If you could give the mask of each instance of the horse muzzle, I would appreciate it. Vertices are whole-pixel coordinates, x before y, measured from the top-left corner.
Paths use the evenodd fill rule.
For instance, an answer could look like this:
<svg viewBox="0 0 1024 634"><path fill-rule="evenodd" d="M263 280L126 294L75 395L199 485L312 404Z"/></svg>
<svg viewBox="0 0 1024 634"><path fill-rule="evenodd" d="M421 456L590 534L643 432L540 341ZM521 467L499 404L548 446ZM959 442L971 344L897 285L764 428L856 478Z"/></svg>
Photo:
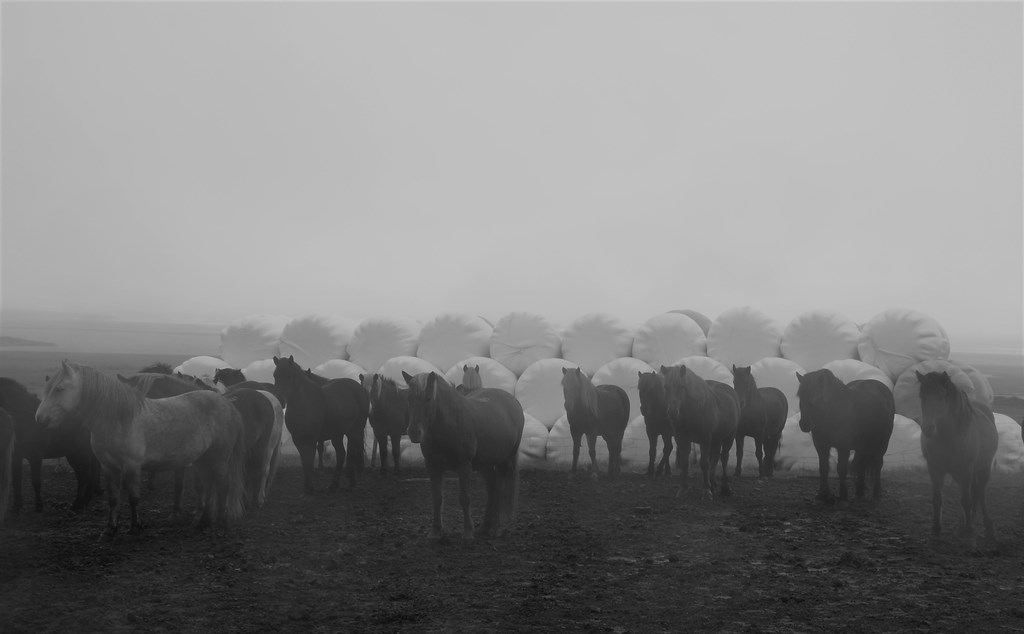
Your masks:
<svg viewBox="0 0 1024 634"><path fill-rule="evenodd" d="M799 427L801 431L806 433L811 431L811 425L810 420L803 416L801 416L799 420Z"/></svg>
<svg viewBox="0 0 1024 634"><path fill-rule="evenodd" d="M41 405L37 410L35 416L36 423L40 426L49 429L54 429L60 426L65 417L63 411L52 408L44 410Z"/></svg>

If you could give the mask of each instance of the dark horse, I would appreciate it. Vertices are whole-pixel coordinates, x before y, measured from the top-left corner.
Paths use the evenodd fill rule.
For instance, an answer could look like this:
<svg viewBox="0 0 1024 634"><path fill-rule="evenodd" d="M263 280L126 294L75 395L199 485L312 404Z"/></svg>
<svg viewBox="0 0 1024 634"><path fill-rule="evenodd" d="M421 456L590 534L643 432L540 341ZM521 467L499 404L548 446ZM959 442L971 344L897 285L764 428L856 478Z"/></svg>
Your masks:
<svg viewBox="0 0 1024 634"><path fill-rule="evenodd" d="M733 364L734 384L740 404L740 415L735 439L736 457L735 477L741 477L743 450L743 438L749 435L755 442L755 454L758 464L758 476L769 477L774 474L774 462L788 414L788 401L781 390L771 387L758 388L750 367L737 367Z"/></svg>
<svg viewBox="0 0 1024 634"><path fill-rule="evenodd" d="M409 387L410 416L409 421L409 435L412 442L420 444L432 487L433 509L432 538L440 538L442 534L443 473L447 470L457 471L459 481L459 495L464 517L463 536L468 539L474 536L474 526L470 514L469 482L472 470L480 471L485 479L487 490L487 504L479 535L498 535L515 516L519 483L518 462L519 448L524 426L524 414L519 401L509 393L497 388L483 388L463 396L434 372L411 376L403 371L403 376Z"/></svg>
<svg viewBox="0 0 1024 634"><path fill-rule="evenodd" d="M594 386L589 377L579 368L562 368L563 377L561 382L566 412L573 443L573 453L572 474L576 473L582 438L585 434L587 439L590 459L589 471L595 478L597 473L596 456L596 436L603 437L608 448L609 456L608 475L612 478L620 473L622 441L629 419L630 404L627 393L620 387L613 385Z"/></svg>
<svg viewBox="0 0 1024 634"><path fill-rule="evenodd" d="M847 500L846 477L852 451L857 452L853 464L856 475L856 496L864 496L866 474L869 470L873 478L873 497L881 496L881 469L892 431L895 408L893 394L887 386L876 380L856 380L844 385L829 369L821 369L802 375L796 373L799 381L798 394L800 402L800 430L810 433L819 458L820 485L817 498L831 503L835 499L828 486L829 460L831 448L836 448L838 458L839 500Z"/></svg>
<svg viewBox="0 0 1024 634"><path fill-rule="evenodd" d="M714 473L719 459L722 464L722 482L720 492L723 496L731 495L727 470L729 453L737 430L740 407L738 398L733 388L721 382L703 379L682 365L669 367L661 366L660 370L664 378L668 418L672 426L682 465L683 489L688 488L688 466L691 443L696 442L700 447L700 464L702 472L702 485L706 495L713 498L715 481Z"/></svg>
<svg viewBox="0 0 1024 634"><path fill-rule="evenodd" d="M0 527L3 526L8 507L8 503L11 490L11 477L13 466L13 453L15 441L15 427L14 420L4 409L0 408Z"/></svg>
<svg viewBox="0 0 1024 634"><path fill-rule="evenodd" d="M343 439L348 439L348 478L350 486L355 486L358 473L362 471L364 460L364 430L369 411L369 396L358 381L350 379L334 379L320 385L306 374L291 356L287 359L275 357L274 383L284 394L288 402L285 423L299 452L304 472L304 488L307 493L313 493L313 462L317 442L330 439L335 447L337 459L331 490L339 488L341 475L345 465L346 451Z"/></svg>
<svg viewBox="0 0 1024 634"><path fill-rule="evenodd" d="M15 439L12 463L12 479L14 491L13 512L19 511L23 505L22 488L22 460L28 460L31 471L31 480L35 496L35 511L43 511L41 492L41 465L43 459L66 457L76 476L77 486L76 496L71 508L76 513L82 511L97 494L101 493L100 484L101 468L90 444L89 432L78 420L72 419L55 429L49 430L36 424L35 413L41 400L14 379L0 377L0 407L9 413L15 424Z"/></svg>
<svg viewBox="0 0 1024 634"><path fill-rule="evenodd" d="M990 540L994 540L994 531L985 500L985 491L998 445L998 435L992 412L987 406L971 399L954 384L946 372L932 372L927 374L915 373L920 384L919 394L922 404L921 445L932 483L933 514L932 533L938 535L941 529L942 490L946 475L950 473L960 489L962 512L960 524L960 535L973 538L973 521L977 508L981 509L986 536Z"/></svg>
<svg viewBox="0 0 1024 634"><path fill-rule="evenodd" d="M661 374L655 371L646 373L638 371L638 388L642 413L649 442L649 463L647 471L648 476L660 475L671 476L670 456L673 450L672 427L668 419L665 399L664 382ZM660 436L663 441L663 454L661 460L655 468L658 440Z"/></svg>
<svg viewBox="0 0 1024 634"><path fill-rule="evenodd" d="M387 452L389 438L391 442L395 474L399 474L400 444L402 435L406 433L408 427L409 405L406 388L399 387L395 381L378 374L373 374L370 396L370 423L380 455L380 471L382 475L386 473Z"/></svg>

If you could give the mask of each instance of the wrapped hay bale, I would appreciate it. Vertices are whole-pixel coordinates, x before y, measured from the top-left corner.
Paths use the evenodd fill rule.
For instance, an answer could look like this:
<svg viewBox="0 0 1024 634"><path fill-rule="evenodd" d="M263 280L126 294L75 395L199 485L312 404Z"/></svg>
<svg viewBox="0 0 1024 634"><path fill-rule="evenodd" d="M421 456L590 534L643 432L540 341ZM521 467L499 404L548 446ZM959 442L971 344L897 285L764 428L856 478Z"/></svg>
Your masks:
<svg viewBox="0 0 1024 634"><path fill-rule="evenodd" d="M378 373L385 362L396 357L415 357L418 346L419 327L414 322L379 318L371 318L363 321L355 328L348 346L348 359L371 373Z"/></svg>
<svg viewBox="0 0 1024 634"><path fill-rule="evenodd" d="M302 368L311 369L331 359L347 359L346 349L353 332L350 323L332 317L320 315L309 315L293 319L286 324L281 334L280 348L280 357L293 356L296 363Z"/></svg>
<svg viewBox="0 0 1024 634"><path fill-rule="evenodd" d="M789 416L786 422L776 460L776 468L781 470L804 471L818 473L818 456L811 439L811 434L803 431L799 428L800 414L796 413Z"/></svg>
<svg viewBox="0 0 1024 634"><path fill-rule="evenodd" d="M413 376L422 373L435 372L439 377L444 378L444 374L430 363L417 357L407 356L398 356L387 360L377 369L376 373L393 380L401 387L408 387L403 375L403 371Z"/></svg>
<svg viewBox="0 0 1024 634"><path fill-rule="evenodd" d="M221 358L235 368L243 368L252 362L278 356L281 336L289 317L274 315L252 315L231 323L222 330L220 336Z"/></svg>
<svg viewBox="0 0 1024 634"><path fill-rule="evenodd" d="M487 357L470 357L453 364L444 377L450 384L457 386L462 384L464 372L464 366L478 367L483 387L501 389L514 395L517 378L513 372L497 361Z"/></svg>
<svg viewBox="0 0 1024 634"><path fill-rule="evenodd" d="M749 307L741 307L724 311L712 324L707 336L707 355L723 363L727 367L736 366L749 366L763 358L780 356L780 348L782 332L773 319L755 308Z"/></svg>
<svg viewBox="0 0 1024 634"><path fill-rule="evenodd" d="M799 315L790 322L783 332L780 347L782 356L798 364L808 372L818 370L830 361L851 358L856 359L861 332L856 324L839 313L822 310L812 310Z"/></svg>
<svg viewBox="0 0 1024 634"><path fill-rule="evenodd" d="M419 443L412 443L407 434L401 437L400 452L401 468L414 467L425 467L425 461Z"/></svg>
<svg viewBox="0 0 1024 634"><path fill-rule="evenodd" d="M561 338L557 329L541 316L525 312L513 312L501 318L494 328L490 343L490 357L500 362L518 377L534 362L544 359L558 358L561 354Z"/></svg>
<svg viewBox="0 0 1024 634"><path fill-rule="evenodd" d="M853 359L843 359L826 363L823 369L828 369L841 381L846 384L854 380L864 380L871 379L880 381L891 389L893 388L893 383L883 371L865 362Z"/></svg>
<svg viewBox="0 0 1024 634"><path fill-rule="evenodd" d="M683 309L679 310L672 310L667 312L686 315L692 318L700 327L706 336L708 333L713 322L709 317L695 310L687 309Z"/></svg>
<svg viewBox="0 0 1024 634"><path fill-rule="evenodd" d="M699 356L690 356L676 361L673 365L682 365L705 380L715 380L726 384L730 386L734 386L732 371L723 364L709 357Z"/></svg>
<svg viewBox="0 0 1024 634"><path fill-rule="evenodd" d="M788 414L793 414L799 412L799 400L797 396L797 391L799 387L799 382L796 375L805 373L804 369L794 362L787 359L776 357L768 357L755 363L751 366L751 373L759 388L772 387L780 390L785 395L788 405Z"/></svg>
<svg viewBox="0 0 1024 634"><path fill-rule="evenodd" d="M564 368L576 368L576 365L566 360L549 358L536 361L523 371L516 385L515 395L523 407L524 413L528 413L550 429L559 418L565 415L565 403L561 384Z"/></svg>
<svg viewBox="0 0 1024 634"><path fill-rule="evenodd" d="M895 381L909 367L921 361L936 359L943 360L948 359L950 350L949 338L943 328L935 319L918 311L903 309L890 309L875 316L865 324L858 345L860 359L884 371L891 381Z"/></svg>
<svg viewBox="0 0 1024 634"><path fill-rule="evenodd" d="M999 442L994 464L995 471L1002 473L1017 473L1024 470L1024 441L1022 441L1020 424L1005 414L995 413L994 417L997 431L999 435Z"/></svg>
<svg viewBox="0 0 1024 634"><path fill-rule="evenodd" d="M425 360L439 368L448 368L460 360L470 357L485 357L489 354L491 337L493 333L493 327L480 317L458 313L443 313L425 324L420 331L416 356Z"/></svg>
<svg viewBox="0 0 1024 634"><path fill-rule="evenodd" d="M275 369L275 365L273 359L263 359L251 363L242 370L246 380L269 383L274 384L274 379L273 374Z"/></svg>
<svg viewBox="0 0 1024 634"><path fill-rule="evenodd" d="M638 372L650 372L654 370L650 365L643 361L632 357L622 357L609 362L596 371L591 378L592 382L595 386L604 385L615 385L624 389L630 401L629 420L640 414L640 402L638 386Z"/></svg>
<svg viewBox="0 0 1024 634"><path fill-rule="evenodd" d="M911 468L920 468L926 466L920 447L920 427L913 421L897 414L894 418L894 428L883 463L883 472ZM804 471L810 473L818 473L818 457L809 432L802 432L799 427L800 414L794 414L787 419L777 460L780 470ZM834 448L830 455L830 483L837 474L837 456ZM855 480L851 469L847 483L851 488Z"/></svg>
<svg viewBox="0 0 1024 634"><path fill-rule="evenodd" d="M965 373L971 381L974 386L974 391L973 398L978 401L990 407L994 404L994 391L987 377L974 367L955 360L950 360L951 363Z"/></svg>
<svg viewBox="0 0 1024 634"><path fill-rule="evenodd" d="M680 358L698 355L705 355L707 350L707 340L703 330L691 317L680 313L663 313L649 319L636 330L631 356L647 363L654 368L658 368L662 365L669 365Z"/></svg>
<svg viewBox="0 0 1024 634"><path fill-rule="evenodd" d="M591 313L576 319L562 334L561 356L565 359L577 364L589 377L608 362L621 357L629 357L632 351L634 335L634 331L618 319L603 313Z"/></svg>
<svg viewBox="0 0 1024 634"><path fill-rule="evenodd" d="M212 383L215 372L219 369L231 368L232 366L224 360L215 357L207 356L196 356L185 361L173 370L174 372L192 376L206 380Z"/></svg>
<svg viewBox="0 0 1024 634"><path fill-rule="evenodd" d="M572 467L573 443L569 425L567 415L561 415L549 430L546 452L546 460L549 465L560 469ZM596 458L596 470L602 475L607 474L608 464L608 450L604 439L598 435L595 448ZM581 447L577 467L580 472L586 473L591 465L586 437L584 436L581 441Z"/></svg>
<svg viewBox="0 0 1024 634"><path fill-rule="evenodd" d="M920 427L915 421L897 413L894 417L894 425L886 453L883 459L883 472L902 469L927 467L920 445Z"/></svg>
<svg viewBox="0 0 1024 634"><path fill-rule="evenodd" d="M909 367L901 373L893 388L893 392L896 408L896 413L916 421L920 421L922 414L919 387L919 382L915 373L946 372L956 386L965 391L969 397L973 398L975 389L974 384L965 372L948 361L942 360L929 360L921 362Z"/></svg>
<svg viewBox="0 0 1024 634"><path fill-rule="evenodd" d="M365 373L365 370L359 366L349 361L337 359L333 359L322 364L313 369L314 373L324 378L331 379L348 378L360 382L360 375Z"/></svg>
<svg viewBox="0 0 1024 634"><path fill-rule="evenodd" d="M548 428L531 415L524 413L524 428L519 447L519 467L539 467L544 466L546 455L546 450L548 434Z"/></svg>

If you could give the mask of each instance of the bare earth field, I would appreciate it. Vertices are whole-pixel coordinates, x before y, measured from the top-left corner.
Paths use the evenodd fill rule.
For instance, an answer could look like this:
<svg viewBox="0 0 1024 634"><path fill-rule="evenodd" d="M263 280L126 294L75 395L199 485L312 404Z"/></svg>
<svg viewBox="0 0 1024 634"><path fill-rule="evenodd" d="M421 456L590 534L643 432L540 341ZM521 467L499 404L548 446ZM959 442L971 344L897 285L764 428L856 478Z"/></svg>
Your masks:
<svg viewBox="0 0 1024 634"><path fill-rule="evenodd" d="M679 482L628 474L617 481L571 478L563 471L523 471L519 518L512 532L498 539L463 541L455 480L446 481L446 538L440 543L429 541L430 495L423 471L411 471L398 478L367 474L355 489L303 496L299 466L293 461L283 467L266 507L250 514L225 533L194 535L187 522L170 517L170 480L166 475L141 502L148 528L140 537L120 534L113 544L98 544L105 504L97 500L79 517L67 511L73 492L73 474L45 467L45 512L23 512L0 531L0 631L371 631L533 630L632 632L671 631L1018 631L1024 629L1024 475L997 475L988 491L998 534L995 544L979 538L977 551L954 535L954 489L947 487L946 535L930 539L930 490L924 473L906 472L888 477L884 499L827 506L815 500L816 478L783 474L766 482L745 475L735 486L735 496L710 502L693 493L677 495ZM483 484L475 479L472 500L478 522L483 504Z"/></svg>

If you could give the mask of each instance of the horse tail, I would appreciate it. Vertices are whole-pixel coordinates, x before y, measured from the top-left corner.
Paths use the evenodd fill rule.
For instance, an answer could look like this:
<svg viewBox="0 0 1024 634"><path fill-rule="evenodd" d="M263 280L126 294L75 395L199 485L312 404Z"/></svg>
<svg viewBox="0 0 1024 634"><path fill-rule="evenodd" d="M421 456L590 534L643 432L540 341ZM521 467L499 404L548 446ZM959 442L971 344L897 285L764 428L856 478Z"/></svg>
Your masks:
<svg viewBox="0 0 1024 634"><path fill-rule="evenodd" d="M14 429L13 421L5 411L0 408L0 527L3 526L6 513L7 513L12 486L11 482L13 469Z"/></svg>
<svg viewBox="0 0 1024 634"><path fill-rule="evenodd" d="M232 418L237 422L233 426L236 431L228 458L226 473L226 494L223 502L224 518L228 520L236 520L242 517L244 509L244 502L246 494L246 463L247 453L243 425L240 413L232 406Z"/></svg>

